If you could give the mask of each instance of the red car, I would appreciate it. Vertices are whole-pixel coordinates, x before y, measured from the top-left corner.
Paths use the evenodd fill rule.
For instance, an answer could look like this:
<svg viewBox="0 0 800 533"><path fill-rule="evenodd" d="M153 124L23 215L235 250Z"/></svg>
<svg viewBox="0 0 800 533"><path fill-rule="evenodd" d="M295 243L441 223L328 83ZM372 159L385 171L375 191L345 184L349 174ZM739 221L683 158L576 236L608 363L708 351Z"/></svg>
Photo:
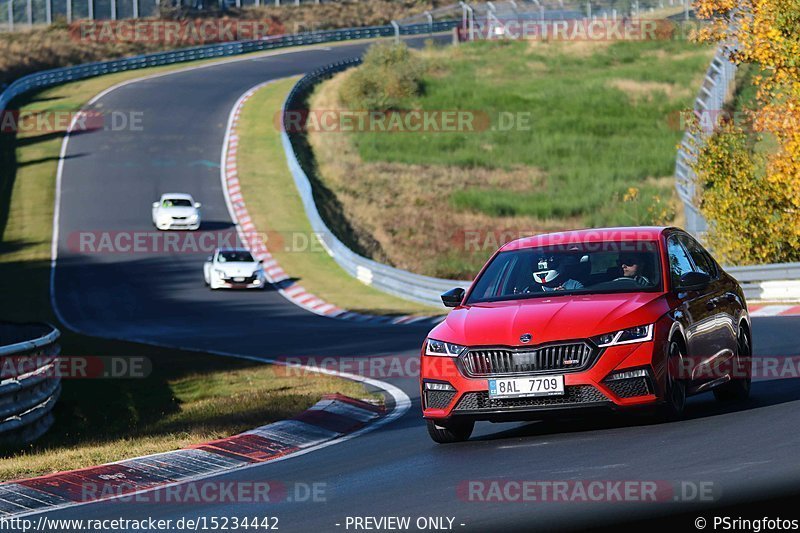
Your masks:
<svg viewBox="0 0 800 533"><path fill-rule="evenodd" d="M678 228L637 227L573 231L522 238L504 245L488 261L468 290L457 288L442 295L443 303L454 310L428 334L421 351L421 391L423 414L433 441L444 443L468 440L477 420L504 421L539 419L573 410L603 409L624 410L651 406L671 419L682 415L687 395L713 390L719 400L742 400L749 396L751 377L751 325L742 288L693 237Z"/></svg>

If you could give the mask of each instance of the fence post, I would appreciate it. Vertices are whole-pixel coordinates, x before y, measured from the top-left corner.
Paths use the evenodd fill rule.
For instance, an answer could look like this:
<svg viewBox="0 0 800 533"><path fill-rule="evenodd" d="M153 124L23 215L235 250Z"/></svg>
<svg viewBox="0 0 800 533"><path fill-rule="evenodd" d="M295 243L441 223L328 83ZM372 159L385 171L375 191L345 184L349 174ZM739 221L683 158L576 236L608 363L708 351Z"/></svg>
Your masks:
<svg viewBox="0 0 800 533"><path fill-rule="evenodd" d="M14 27L14 19L13 0L8 0L7 8L9 25L9 31L13 31Z"/></svg>
<svg viewBox="0 0 800 533"><path fill-rule="evenodd" d="M67 23L71 23L72 21L72 0L66 0L66 15Z"/></svg>
<svg viewBox="0 0 800 533"><path fill-rule="evenodd" d="M111 19L116 21L117 17L117 5L116 0L111 0Z"/></svg>
<svg viewBox="0 0 800 533"><path fill-rule="evenodd" d="M87 0L88 17L90 20L94 20L94 0Z"/></svg>
<svg viewBox="0 0 800 533"><path fill-rule="evenodd" d="M132 0L132 12L133 18L139 18L139 0ZM69 0L66 1L69 2Z"/></svg>
<svg viewBox="0 0 800 533"><path fill-rule="evenodd" d="M32 0L27 0L26 4L26 8L27 20L29 26L32 26L33 22Z"/></svg>
<svg viewBox="0 0 800 533"><path fill-rule="evenodd" d="M45 3L45 10L46 22L48 25L52 24L52 0L46 0Z"/></svg>

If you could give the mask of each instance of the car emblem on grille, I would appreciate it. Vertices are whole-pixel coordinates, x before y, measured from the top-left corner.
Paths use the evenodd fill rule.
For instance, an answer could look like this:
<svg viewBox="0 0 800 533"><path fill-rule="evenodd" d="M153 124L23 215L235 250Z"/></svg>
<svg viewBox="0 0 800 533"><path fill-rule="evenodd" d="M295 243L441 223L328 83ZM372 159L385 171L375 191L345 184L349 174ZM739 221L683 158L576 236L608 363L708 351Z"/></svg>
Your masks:
<svg viewBox="0 0 800 533"><path fill-rule="evenodd" d="M532 340L532 336L530 333L526 333L520 336L520 341L523 343L528 343Z"/></svg>

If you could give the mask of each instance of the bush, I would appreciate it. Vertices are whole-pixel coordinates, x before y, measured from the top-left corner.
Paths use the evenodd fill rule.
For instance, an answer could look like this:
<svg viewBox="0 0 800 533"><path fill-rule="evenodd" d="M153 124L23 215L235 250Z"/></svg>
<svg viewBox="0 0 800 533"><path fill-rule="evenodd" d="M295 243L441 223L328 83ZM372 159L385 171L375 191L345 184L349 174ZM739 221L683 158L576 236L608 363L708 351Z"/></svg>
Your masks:
<svg viewBox="0 0 800 533"><path fill-rule="evenodd" d="M424 71L421 62L413 57L405 43L379 43L372 46L365 55L363 64L350 75L342 85L339 95L341 102L350 109L357 110L383 111L401 109L404 103L421 92L421 78Z"/></svg>

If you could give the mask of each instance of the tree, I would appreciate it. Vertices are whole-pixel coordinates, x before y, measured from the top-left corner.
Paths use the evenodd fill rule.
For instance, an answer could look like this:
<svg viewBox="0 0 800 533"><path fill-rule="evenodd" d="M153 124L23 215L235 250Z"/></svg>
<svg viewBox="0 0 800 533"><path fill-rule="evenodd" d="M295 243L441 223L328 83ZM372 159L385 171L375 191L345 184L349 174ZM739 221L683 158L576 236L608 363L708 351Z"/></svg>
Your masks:
<svg viewBox="0 0 800 533"><path fill-rule="evenodd" d="M698 16L711 20L711 24L697 32L700 41L725 43L731 60L739 64L748 63L756 65L760 72L753 78L757 88L757 109L750 111L751 133L739 124L724 123L700 150L694 168L703 190L700 194L700 207L709 222L710 239L725 260L741 263L800 261L800 31L800 0L698 0L695 5ZM773 139L774 148L763 155L754 151L751 135Z"/></svg>

